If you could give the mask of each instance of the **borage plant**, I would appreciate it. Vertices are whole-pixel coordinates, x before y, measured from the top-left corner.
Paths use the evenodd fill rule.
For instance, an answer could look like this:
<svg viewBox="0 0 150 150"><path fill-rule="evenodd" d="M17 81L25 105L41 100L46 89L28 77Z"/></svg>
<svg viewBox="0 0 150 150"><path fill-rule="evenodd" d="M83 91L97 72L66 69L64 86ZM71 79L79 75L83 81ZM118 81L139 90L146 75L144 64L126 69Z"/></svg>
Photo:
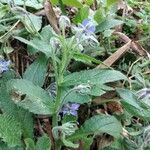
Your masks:
<svg viewBox="0 0 150 150"><path fill-rule="evenodd" d="M2 77L1 81L3 85L0 90L7 89L7 91L3 92L2 104L2 112L0 121L4 123L0 127L0 128L4 128L7 124L7 130L2 132L0 136L2 140L12 147L17 146L21 148L24 144L27 149L35 149L41 150L50 149L51 145L53 149L59 149L63 146L74 148L79 148L81 141L83 149L89 149L95 136L100 134L105 133L115 138L120 138L122 131L122 127L120 122L113 116L101 113L99 114L93 115L82 124L82 125L78 123L78 110L80 109L81 105L86 103L90 106L93 98L104 94L108 91L116 90L114 88L110 87L107 83L113 82L121 80L126 80L126 77L121 73L112 69L90 69L77 72L70 72L69 67L72 62L77 61L90 64L98 64L102 62L85 54L86 47L93 47L99 44L94 33L95 31L95 22L91 19L85 19L82 23L77 26L72 26L70 20L65 16L61 16L59 20L59 25L61 30L61 34L57 34L48 26L44 27L38 36L29 41L21 37L14 36L14 38L28 45L31 53L35 53L39 52L36 60L28 67L23 75L23 79L20 78L11 71L4 73L3 72L8 70L7 66L11 63L2 61L1 62L2 66L0 66L1 72ZM33 119L31 113L35 114L38 121L39 127L44 121L46 128L44 133L42 126L40 130L43 136L39 138L35 144L33 136ZM46 74L51 72L47 72L47 68L50 64L52 76L51 85L46 88L42 85L46 85L45 80ZM12 105L14 114L10 115L12 109L8 112L6 104L3 99L5 97L7 97L9 105ZM66 29L69 29L73 34L65 33ZM12 126L14 126L16 131L12 131ZM8 128L11 132L7 133ZM51 140L47 137L46 132ZM16 79L10 79L12 78L18 78Z"/></svg>

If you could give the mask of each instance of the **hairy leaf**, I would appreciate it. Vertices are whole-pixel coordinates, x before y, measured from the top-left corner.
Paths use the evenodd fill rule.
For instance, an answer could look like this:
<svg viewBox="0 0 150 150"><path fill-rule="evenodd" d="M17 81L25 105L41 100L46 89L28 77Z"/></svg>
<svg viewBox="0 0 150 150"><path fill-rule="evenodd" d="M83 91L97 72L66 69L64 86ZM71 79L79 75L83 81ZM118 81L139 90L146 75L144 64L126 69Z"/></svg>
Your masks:
<svg viewBox="0 0 150 150"><path fill-rule="evenodd" d="M62 0L63 3L68 6L72 6L77 8L81 8L82 6L82 2L81 4L80 0Z"/></svg>
<svg viewBox="0 0 150 150"><path fill-rule="evenodd" d="M17 121L11 116L5 115L6 114L1 114L0 117L0 139L1 137L3 141L7 143L10 147L15 147L13 146L21 145L21 133L22 135L21 127L20 123Z"/></svg>
<svg viewBox="0 0 150 150"><path fill-rule="evenodd" d="M49 45L44 41L37 38L33 39L34 40L29 41L21 37L14 36L14 38L28 45L29 46L33 47L34 49L34 53L40 51L44 53L48 58L51 56L51 50L50 45Z"/></svg>
<svg viewBox="0 0 150 150"><path fill-rule="evenodd" d="M24 16L21 16L21 19L23 23L24 24L27 31L31 33L36 33L41 29L42 23L42 17L37 16L31 13L28 14Z"/></svg>
<svg viewBox="0 0 150 150"><path fill-rule="evenodd" d="M41 55L28 67L23 76L23 78L28 80L32 82L36 85L40 86L41 87L43 86L46 74L47 68L47 60L44 55Z"/></svg>
<svg viewBox="0 0 150 150"><path fill-rule="evenodd" d="M36 144L36 150L50 150L51 148L51 142L48 136L47 135L43 135L43 136L39 138Z"/></svg>
<svg viewBox="0 0 150 150"><path fill-rule="evenodd" d="M23 79L13 79L15 80L10 80L7 85L7 86L12 97L12 100L18 105L24 108L24 109L28 109L31 112L37 114L52 114L53 112L53 107L54 105L47 92L38 86L35 85L31 82L27 80Z"/></svg>
<svg viewBox="0 0 150 150"><path fill-rule="evenodd" d="M41 9L43 7L41 3L40 4L38 0L26 0L25 2L25 6L26 6L37 9ZM23 7L24 3L24 0L14 0L15 5L22 5ZM8 0L1 0L2 3L8 3Z"/></svg>
<svg viewBox="0 0 150 150"><path fill-rule="evenodd" d="M5 143L0 141L0 150L24 150L22 146L11 147L7 147L9 146Z"/></svg>
<svg viewBox="0 0 150 150"><path fill-rule="evenodd" d="M122 127L120 123L114 116L104 115L97 115L95 116L94 116L88 120L87 119L81 128L76 132L76 133L69 137L70 140L74 140L81 139L88 136L89 135L93 134L106 133L113 136L113 137L117 138L119 137L121 132L122 132Z"/></svg>
<svg viewBox="0 0 150 150"><path fill-rule="evenodd" d="M33 140L29 138L28 138L23 141L25 141L26 149L27 150L36 150L35 145Z"/></svg>
<svg viewBox="0 0 150 150"><path fill-rule="evenodd" d="M124 106L126 110L134 116L137 116L141 118L146 120L150 120L150 110L148 109L143 108L140 103L140 101L138 101L136 96L134 95L132 91L125 89L118 89L117 91L122 99L121 102Z"/></svg>
<svg viewBox="0 0 150 150"><path fill-rule="evenodd" d="M125 80L127 79L121 72L113 70L106 70L94 69L92 70L87 70L73 73L65 77L63 82L62 85L65 86L70 86L77 85L85 83L86 84L103 84L116 81L121 80Z"/></svg>
<svg viewBox="0 0 150 150"><path fill-rule="evenodd" d="M1 111L9 116L10 116L14 117L16 121L18 121L21 125L23 136L25 138L33 138L33 119L31 113L30 113L26 110L24 110L24 109L17 106L11 99L11 98L6 89L7 89L6 84L9 79L10 81L10 79L15 77L13 73L14 72L6 72L8 73L4 73L2 78L0 80L0 109Z"/></svg>
<svg viewBox="0 0 150 150"><path fill-rule="evenodd" d="M96 28L96 32L102 32L109 29L114 28L114 27L119 25L124 23L123 22L123 21L115 19L108 19L99 24Z"/></svg>
<svg viewBox="0 0 150 150"><path fill-rule="evenodd" d="M88 18L89 11L89 7L87 6L83 6L78 12L73 20L75 23L82 23L83 20L87 18Z"/></svg>

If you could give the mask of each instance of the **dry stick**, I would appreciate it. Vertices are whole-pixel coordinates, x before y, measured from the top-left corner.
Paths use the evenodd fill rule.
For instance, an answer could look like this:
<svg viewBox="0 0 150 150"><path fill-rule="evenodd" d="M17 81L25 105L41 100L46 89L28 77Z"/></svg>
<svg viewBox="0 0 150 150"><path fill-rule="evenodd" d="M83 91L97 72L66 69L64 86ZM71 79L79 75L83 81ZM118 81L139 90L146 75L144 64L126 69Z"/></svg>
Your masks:
<svg viewBox="0 0 150 150"><path fill-rule="evenodd" d="M106 66L102 65L103 64L98 65L97 68L105 68L107 66L109 66L109 67L113 64L121 57L130 49L131 43L131 39L130 41L120 48L114 53L103 62Z"/></svg>
<svg viewBox="0 0 150 150"><path fill-rule="evenodd" d="M58 24L56 16L51 3L49 3L51 2L46 0L45 4L44 2L44 7L45 13L50 24L54 30L57 34L60 34L60 31L58 27Z"/></svg>
<svg viewBox="0 0 150 150"><path fill-rule="evenodd" d="M138 42L134 41L132 41L131 45L131 49L132 49L141 56L142 56L146 55L146 51L147 52ZM131 39L123 33L119 32L113 32L113 34L119 36L119 37L123 42L128 43L130 40L131 42Z"/></svg>

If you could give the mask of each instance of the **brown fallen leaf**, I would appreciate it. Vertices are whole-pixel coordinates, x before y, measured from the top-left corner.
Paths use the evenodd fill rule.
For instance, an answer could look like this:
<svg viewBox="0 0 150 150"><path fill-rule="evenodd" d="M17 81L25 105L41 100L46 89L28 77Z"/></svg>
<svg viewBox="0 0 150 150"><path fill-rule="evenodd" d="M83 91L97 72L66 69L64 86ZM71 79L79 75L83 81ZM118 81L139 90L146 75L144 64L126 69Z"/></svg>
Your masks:
<svg viewBox="0 0 150 150"><path fill-rule="evenodd" d="M45 13L50 24L54 30L57 34L60 34L60 31L58 27L58 23L57 18L54 11L51 3L49 2L51 1L46 0L44 4L44 7Z"/></svg>
<svg viewBox="0 0 150 150"><path fill-rule="evenodd" d="M131 49L135 52L141 56L145 56L147 53L147 52L138 42L134 41L133 41L127 36L123 33L121 32L113 32L113 34L118 36L124 43L129 43L127 42L132 41L131 45Z"/></svg>

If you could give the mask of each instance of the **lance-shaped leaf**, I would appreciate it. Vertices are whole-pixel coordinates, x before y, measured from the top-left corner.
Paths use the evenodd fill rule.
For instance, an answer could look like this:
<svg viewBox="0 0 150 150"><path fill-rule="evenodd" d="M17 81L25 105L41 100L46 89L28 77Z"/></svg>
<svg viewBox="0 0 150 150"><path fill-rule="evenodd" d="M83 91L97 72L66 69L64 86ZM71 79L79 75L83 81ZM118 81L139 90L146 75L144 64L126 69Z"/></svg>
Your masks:
<svg viewBox="0 0 150 150"><path fill-rule="evenodd" d="M28 80L32 82L36 85L40 86L41 87L43 86L46 74L47 68L47 60L45 56L43 55L41 55L28 67L23 76L23 78Z"/></svg>
<svg viewBox="0 0 150 150"><path fill-rule="evenodd" d="M50 150L51 148L51 142L48 136L46 135L41 136L43 137L38 138L38 140L36 144L36 150Z"/></svg>
<svg viewBox="0 0 150 150"><path fill-rule="evenodd" d="M103 69L104 70L97 69L93 69L91 70L87 70L79 72L76 72L69 75L65 77L63 82L62 85L63 86L70 86L82 84L103 84L116 81L121 80L125 80L127 79L121 72L113 70L109 70Z"/></svg>
<svg viewBox="0 0 150 150"><path fill-rule="evenodd" d="M15 120L12 116L4 115L6 114L1 114L0 117L0 139L1 137L3 141L7 143L10 147L15 147L13 146L21 145L21 127L20 123Z"/></svg>
<svg viewBox="0 0 150 150"><path fill-rule="evenodd" d="M142 108L142 104L139 99L139 101L138 101L136 96L132 91L125 89L118 89L117 91L122 99L121 102L124 106L126 110L134 116L135 116L139 117L148 121L149 120L150 122L150 110L143 107Z"/></svg>
<svg viewBox="0 0 150 150"><path fill-rule="evenodd" d="M95 116L94 116L88 120L86 121L85 122L77 132L69 137L68 139L71 140L76 140L80 139L85 138L89 135L94 134L106 133L113 136L113 137L117 138L119 137L121 132L122 132L122 127L120 123L114 116L104 115L97 115Z"/></svg>
<svg viewBox="0 0 150 150"><path fill-rule="evenodd" d="M8 90L11 95L13 101L18 105L24 108L24 109L28 109L31 112L35 114L43 114L41 115L52 114L53 112L53 108L54 104L47 92L43 89L38 86L35 85L31 82L27 80L23 79L12 79L14 80L10 80L7 85Z"/></svg>
<svg viewBox="0 0 150 150"><path fill-rule="evenodd" d="M123 24L123 21L115 19L112 19L110 18L100 23L96 28L96 34L98 32L102 32L109 29L114 28L116 26Z"/></svg>

